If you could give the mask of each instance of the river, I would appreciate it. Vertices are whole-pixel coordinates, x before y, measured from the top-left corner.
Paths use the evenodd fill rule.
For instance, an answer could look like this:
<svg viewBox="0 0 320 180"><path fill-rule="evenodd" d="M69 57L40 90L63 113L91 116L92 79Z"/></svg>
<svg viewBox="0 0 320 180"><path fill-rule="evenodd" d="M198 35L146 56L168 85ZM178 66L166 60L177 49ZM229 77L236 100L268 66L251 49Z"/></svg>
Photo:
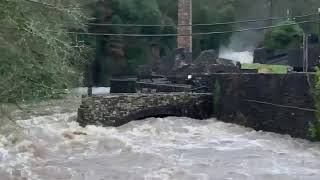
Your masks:
<svg viewBox="0 0 320 180"><path fill-rule="evenodd" d="M163 118L150 118L145 120L132 122L119 128L109 128L93 126L81 127L75 122L76 116L76 109L79 104L79 98L70 97L63 100L58 100L27 106L25 112L18 110L13 112L17 125L8 124L2 128L0 139L0 180L7 180L276 180L320 180L320 144L292 138L289 136L257 131L239 126L220 122L215 119L200 121L194 119L173 117Z"/></svg>

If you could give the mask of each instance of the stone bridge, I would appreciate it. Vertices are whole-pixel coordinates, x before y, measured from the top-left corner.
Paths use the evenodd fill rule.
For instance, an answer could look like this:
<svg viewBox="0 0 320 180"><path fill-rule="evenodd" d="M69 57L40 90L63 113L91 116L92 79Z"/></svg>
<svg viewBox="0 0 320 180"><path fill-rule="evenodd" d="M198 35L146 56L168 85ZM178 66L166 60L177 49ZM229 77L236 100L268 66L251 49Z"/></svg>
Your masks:
<svg viewBox="0 0 320 180"><path fill-rule="evenodd" d="M116 94L85 96L82 99L82 104L78 111L78 121L82 126L91 125L116 126L120 126L134 120L139 120L151 117L165 117L170 116L185 117L189 117L197 119L205 119L211 117L212 109L212 94L202 93L182 93L166 93L144 94L137 93L129 94Z"/></svg>

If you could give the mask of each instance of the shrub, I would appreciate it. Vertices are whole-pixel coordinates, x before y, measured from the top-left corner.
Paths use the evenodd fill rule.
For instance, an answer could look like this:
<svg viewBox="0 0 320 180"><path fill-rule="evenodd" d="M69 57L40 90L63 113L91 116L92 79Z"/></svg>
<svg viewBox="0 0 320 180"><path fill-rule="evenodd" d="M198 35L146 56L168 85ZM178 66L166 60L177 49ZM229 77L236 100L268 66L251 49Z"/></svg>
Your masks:
<svg viewBox="0 0 320 180"><path fill-rule="evenodd" d="M265 47L270 50L282 49L286 49L296 47L300 45L301 45L303 37L303 31L298 24L293 21L289 20L282 22L278 25L282 25L273 29L273 30L266 34L265 40L264 43Z"/></svg>
<svg viewBox="0 0 320 180"><path fill-rule="evenodd" d="M85 61L83 55L88 50L83 42L79 42L75 35L68 34L68 31L74 31L85 28L84 24L88 19L84 12L82 7L84 0L79 0L57 1L52 0L38 1L15 1L0 1L0 24L2 24L0 31L0 50L1 54L0 59L0 102L15 102L40 98L52 98L64 92L64 89L76 84L80 76L79 71Z"/></svg>

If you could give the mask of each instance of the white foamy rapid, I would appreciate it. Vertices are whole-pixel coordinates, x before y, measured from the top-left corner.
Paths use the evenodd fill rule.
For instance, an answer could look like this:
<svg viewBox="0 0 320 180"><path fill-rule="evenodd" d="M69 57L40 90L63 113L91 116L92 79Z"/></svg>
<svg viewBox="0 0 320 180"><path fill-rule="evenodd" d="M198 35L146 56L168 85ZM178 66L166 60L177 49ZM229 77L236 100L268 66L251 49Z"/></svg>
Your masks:
<svg viewBox="0 0 320 180"><path fill-rule="evenodd" d="M219 54L219 58L222 58L231 60L240 62L242 64L252 64L253 62L253 53L252 51L248 51L238 52L231 49L223 48L221 48Z"/></svg>
<svg viewBox="0 0 320 180"><path fill-rule="evenodd" d="M118 128L108 128L92 126L82 128L74 121L76 117L75 107L71 113L69 103L59 103L60 113L58 107L55 108L55 113L46 115L35 115L29 119L16 122L22 127L18 132L7 131L4 136L0 136L0 180L144 180L265 180L320 180L320 148L319 144L270 133L260 132L234 125L219 122L214 119L202 121L186 118L169 117L165 118L152 118L142 121L133 122Z"/></svg>

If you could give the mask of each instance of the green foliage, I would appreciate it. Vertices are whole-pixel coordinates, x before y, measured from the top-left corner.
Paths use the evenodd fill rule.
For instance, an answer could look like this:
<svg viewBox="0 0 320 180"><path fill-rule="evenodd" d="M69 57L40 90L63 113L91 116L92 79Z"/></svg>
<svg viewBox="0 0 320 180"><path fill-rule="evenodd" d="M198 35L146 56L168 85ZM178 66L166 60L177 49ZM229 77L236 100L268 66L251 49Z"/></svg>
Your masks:
<svg viewBox="0 0 320 180"><path fill-rule="evenodd" d="M174 26L154 27L104 27L103 32L115 33L138 34L175 34L177 31L174 25L177 24L177 1L167 0L109 0L100 7L97 14L98 23L113 23L136 24L171 24ZM100 41L98 46L101 46L101 50L97 51L96 63L100 67L96 76L99 80L98 85L105 85L102 81L106 79L111 75L117 74L130 75L135 74L138 66L149 62L152 58L151 48L154 44L159 48L161 56L165 56L171 53L176 47L176 37L107 37L100 37ZM232 0L225 1L225 0L212 1L208 0L201 0L197 1L193 1L193 23L212 23L217 22L230 21L234 19L234 9ZM194 54L198 55L201 50L219 48L220 42L225 42L231 34L224 35L200 36L194 37ZM194 32L216 31L231 30L232 26L222 26L218 27L195 27ZM112 14L107 19L105 14Z"/></svg>
<svg viewBox="0 0 320 180"><path fill-rule="evenodd" d="M235 13L236 9L234 5L235 5L235 1L231 0L214 0L216 1L208 0L199 0L197 1L193 1L193 24L212 23L227 22L235 20ZM227 44L228 40L232 33L228 33L224 34L214 35L193 36L193 52L196 57L201 51L209 49L219 49L221 44ZM231 25L224 25L222 26L196 26L192 28L194 32L203 32L224 31L229 31L235 28Z"/></svg>
<svg viewBox="0 0 320 180"><path fill-rule="evenodd" d="M217 80L216 80L214 85L213 100L213 106L214 114L217 114L219 111L219 106L221 98L221 86L219 81Z"/></svg>
<svg viewBox="0 0 320 180"><path fill-rule="evenodd" d="M78 0L62 1L47 0L36 3L24 0L5 0L0 2L0 22L1 26L0 33L0 50L1 54L0 59L0 102L15 102L25 100L30 100L36 98L52 98L64 92L64 89L76 84L80 75L79 72L84 62L82 55L89 51L82 42L77 41L77 37L67 34L68 29L83 29L83 24L87 19L85 14L81 9L83 1Z"/></svg>
<svg viewBox="0 0 320 180"><path fill-rule="evenodd" d="M130 75L135 74L138 66L147 63L152 59L151 46L155 44L159 47L161 56L165 56L172 52L176 47L176 37L121 37L101 36L97 38L97 45L95 67L94 71L96 80L95 85L107 85L107 80L112 75ZM273 9L269 9L269 0L262 1L252 0L193 0L193 23L212 23L251 19L258 19L265 18L269 16L279 17L286 16L287 9L290 9L290 16L297 16L311 12L316 12L320 4L320 0L291 1L293 0L273 0ZM177 0L100 0L98 5L92 6L97 18L96 23L113 23L136 24L177 24ZM161 33L165 34L176 33L176 27L122 27L108 26L98 27L94 26L90 28L94 32L140 34L154 34ZM231 34L230 32L225 34L195 36L193 38L193 54L195 58L202 50L213 49L219 49L221 45L227 45ZM271 39L269 37L268 44L273 48L288 48L287 44L294 45L296 41L291 41L292 34L295 34L290 31L298 26L289 26L288 30L284 28L275 29ZM242 29L250 27L260 27L268 25L269 22L260 22L256 23L244 23L229 25L207 26L198 26L193 28L193 32L229 31L235 29ZM245 41L240 43L251 47L251 40L262 39L263 31L251 32L254 36ZM315 32L315 26L313 23L300 25L304 30L311 29ZM300 21L311 20L310 18L298 18L294 21Z"/></svg>
<svg viewBox="0 0 320 180"><path fill-rule="evenodd" d="M97 51L95 64L99 69L95 69L97 82L94 84L102 86L107 84L106 80L112 75L131 75L135 74L138 66L147 63L152 57L151 50L151 46L155 44L160 48L161 52L165 54L175 48L175 37L169 37L162 38L152 37L126 37L107 36L103 37L99 37L97 46L100 48ZM171 18L167 16L162 12L161 8L163 8L164 4L160 7L157 0L111 0L99 5L101 8L97 14L98 23L130 24L172 24L174 23ZM175 27L118 27L114 26L112 27L103 27L102 31L109 33L141 34L148 34L175 33ZM111 15L106 18L106 14L111 14Z"/></svg>
<svg viewBox="0 0 320 180"><path fill-rule="evenodd" d="M315 106L317 111L316 113L317 121L312 124L310 124L309 132L311 137L316 140L320 140L320 70L318 67L316 72L315 79L315 85L314 96Z"/></svg>
<svg viewBox="0 0 320 180"><path fill-rule="evenodd" d="M283 26L275 28L266 35L265 40L265 45L269 50L282 49L286 49L290 48L297 47L301 45L303 36L303 31L298 24L297 24L293 21L288 20L284 22L282 22L278 25L286 25L287 23L287 26ZM289 24L294 24L292 25Z"/></svg>

